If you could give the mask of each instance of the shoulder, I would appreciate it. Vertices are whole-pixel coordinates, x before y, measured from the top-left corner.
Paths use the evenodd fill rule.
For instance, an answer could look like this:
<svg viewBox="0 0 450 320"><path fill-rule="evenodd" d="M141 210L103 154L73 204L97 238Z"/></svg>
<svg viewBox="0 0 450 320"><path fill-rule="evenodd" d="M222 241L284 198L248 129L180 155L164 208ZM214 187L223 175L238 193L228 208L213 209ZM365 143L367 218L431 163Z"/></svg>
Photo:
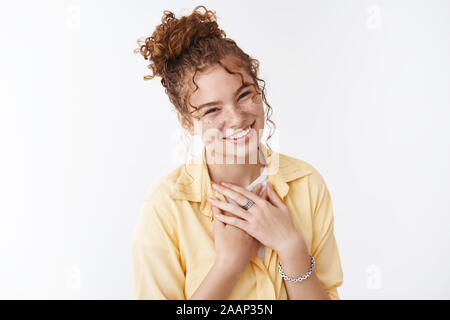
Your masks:
<svg viewBox="0 0 450 320"><path fill-rule="evenodd" d="M280 153L279 155L280 159L280 169L284 177L291 187L295 188L299 187L303 189L306 188L313 200L323 196L324 192L328 192L327 185L321 172L313 165L311 163L299 158Z"/></svg>
<svg viewBox="0 0 450 320"><path fill-rule="evenodd" d="M170 194L172 193L173 187L176 183L181 173L183 165L181 165L167 173L159 177L146 191L144 197L144 202L147 201L158 203L162 201L166 201L170 199Z"/></svg>
<svg viewBox="0 0 450 320"><path fill-rule="evenodd" d="M331 196L323 175L315 166L305 160L285 155L280 155L280 165L281 163L281 158L284 158L284 161L289 162L295 173L296 168L302 174L298 174L298 178L294 179L288 183L293 194L303 195L309 199L313 213L315 214L320 206L327 206L331 201Z"/></svg>
<svg viewBox="0 0 450 320"><path fill-rule="evenodd" d="M295 176L296 175L301 178L305 177L313 185L323 185L325 182L323 176L315 166L308 162L300 158L288 155L283 153L279 153L280 163L280 167L282 171L286 178L291 175ZM298 179L293 179L294 181Z"/></svg>
<svg viewBox="0 0 450 320"><path fill-rule="evenodd" d="M141 208L141 219L157 219L169 223L173 223L173 215L176 210L174 210L177 205L176 200L171 197L172 192L182 169L183 165L180 165L168 173L161 175L151 186L149 186L145 192Z"/></svg>
<svg viewBox="0 0 450 320"><path fill-rule="evenodd" d="M288 155L284 153L278 153L279 155L279 160L280 168L283 169L283 173L289 173L294 171L297 172L302 172L305 176L311 174L314 169L314 167L309 163L302 159Z"/></svg>
<svg viewBox="0 0 450 320"><path fill-rule="evenodd" d="M177 224L175 214L176 204L174 199L170 196L172 188L176 181L182 166L180 166L161 176L146 190L140 207L140 211L134 233L134 241L138 243L146 243L162 232L172 237L176 237L177 231Z"/></svg>

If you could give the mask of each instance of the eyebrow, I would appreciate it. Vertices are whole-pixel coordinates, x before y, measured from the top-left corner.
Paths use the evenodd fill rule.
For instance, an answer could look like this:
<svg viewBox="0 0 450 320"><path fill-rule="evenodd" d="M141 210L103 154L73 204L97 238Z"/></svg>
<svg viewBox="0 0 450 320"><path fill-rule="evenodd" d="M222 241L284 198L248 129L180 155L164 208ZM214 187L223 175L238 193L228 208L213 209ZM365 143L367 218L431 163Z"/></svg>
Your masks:
<svg viewBox="0 0 450 320"><path fill-rule="evenodd" d="M194 112L196 112L203 108L213 106L221 103L221 101L213 101L211 102L210 102L203 104L198 107L197 108ZM235 96L242 90L252 85L252 84L248 82L244 82L235 92Z"/></svg>

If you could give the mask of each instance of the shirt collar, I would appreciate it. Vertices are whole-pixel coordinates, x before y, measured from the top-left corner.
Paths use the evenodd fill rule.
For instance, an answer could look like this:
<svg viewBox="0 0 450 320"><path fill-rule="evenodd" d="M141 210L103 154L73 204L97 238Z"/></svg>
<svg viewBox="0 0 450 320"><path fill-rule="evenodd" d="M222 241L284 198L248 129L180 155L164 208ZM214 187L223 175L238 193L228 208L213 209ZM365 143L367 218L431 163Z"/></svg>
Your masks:
<svg viewBox="0 0 450 320"><path fill-rule="evenodd" d="M208 197L215 196L223 201L226 201L223 195L215 191L212 187L212 182L209 175L205 157L205 150L206 146L203 146L201 154L194 156L192 160L184 165L182 167L174 185L171 190L171 198L191 201L200 203L200 211L212 220L212 213L211 206L207 200ZM311 173L311 167L302 161L274 151L269 155L269 151L265 145L260 142L260 149L263 153L267 164L267 176L268 180L273 186L279 197L283 200L288 192L289 188L288 182L305 176Z"/></svg>

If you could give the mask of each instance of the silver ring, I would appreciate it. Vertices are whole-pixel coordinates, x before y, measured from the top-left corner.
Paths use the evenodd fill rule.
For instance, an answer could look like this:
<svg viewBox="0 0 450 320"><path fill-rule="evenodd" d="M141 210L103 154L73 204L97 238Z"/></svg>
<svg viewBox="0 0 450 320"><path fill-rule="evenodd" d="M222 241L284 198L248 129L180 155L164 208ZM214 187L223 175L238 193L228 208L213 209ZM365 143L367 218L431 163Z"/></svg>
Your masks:
<svg viewBox="0 0 450 320"><path fill-rule="evenodd" d="M253 201L249 199L245 205L241 206L243 209L248 210L254 203Z"/></svg>

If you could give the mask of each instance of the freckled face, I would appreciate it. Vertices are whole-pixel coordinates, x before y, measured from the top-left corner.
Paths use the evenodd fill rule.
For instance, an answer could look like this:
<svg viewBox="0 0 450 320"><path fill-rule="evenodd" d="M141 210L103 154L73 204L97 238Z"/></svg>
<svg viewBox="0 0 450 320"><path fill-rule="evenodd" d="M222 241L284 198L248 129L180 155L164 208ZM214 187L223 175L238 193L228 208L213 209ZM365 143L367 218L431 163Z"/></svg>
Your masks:
<svg viewBox="0 0 450 320"><path fill-rule="evenodd" d="M235 156L240 159L239 164L250 153L256 152L264 129L264 110L261 97L257 92L252 80L251 76L239 69L244 78L244 87L239 74L229 74L219 63L201 72L196 72L195 81L199 88L191 96L190 101L193 106L201 107L191 114L200 118L198 120L193 118L195 135L201 135L202 139L208 150L215 150L211 153L220 156L225 155L227 161ZM196 109L190 107L191 111Z"/></svg>

